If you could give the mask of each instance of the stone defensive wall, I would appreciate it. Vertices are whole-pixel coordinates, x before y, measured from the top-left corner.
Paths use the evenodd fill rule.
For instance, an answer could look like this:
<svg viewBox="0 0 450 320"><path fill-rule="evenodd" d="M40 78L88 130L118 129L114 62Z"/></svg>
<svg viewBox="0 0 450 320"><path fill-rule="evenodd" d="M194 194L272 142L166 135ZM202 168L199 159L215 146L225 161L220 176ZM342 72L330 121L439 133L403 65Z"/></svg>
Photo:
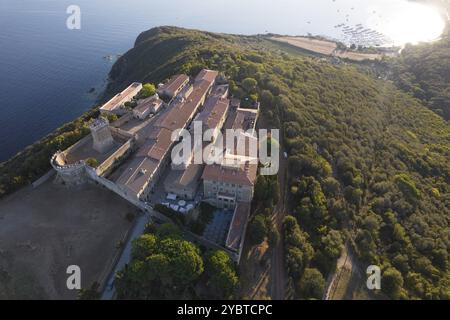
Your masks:
<svg viewBox="0 0 450 320"><path fill-rule="evenodd" d="M134 137L135 136L131 133L122 129L110 126L110 128L109 128L113 136L114 138L114 136L120 139L125 140L133 139Z"/></svg>
<svg viewBox="0 0 450 320"><path fill-rule="evenodd" d="M86 181L85 169L86 165L83 160L77 162L73 164L65 164L65 152L58 151L51 159L51 165L57 172L64 182L70 185L79 185L85 183Z"/></svg>
<svg viewBox="0 0 450 320"><path fill-rule="evenodd" d="M66 155L76 150L87 143L91 140L92 140L92 136L90 133L88 134L77 142L68 148L61 152L62 153L65 155Z"/></svg>
<svg viewBox="0 0 450 320"><path fill-rule="evenodd" d="M132 112L131 112L122 116L118 119L115 121L111 123L111 127L120 127L133 118L133 116Z"/></svg>
<svg viewBox="0 0 450 320"><path fill-rule="evenodd" d="M140 209L145 212L148 212L152 216L158 219L167 222L171 221L167 217L156 211L150 206L141 201L135 197L130 196L116 184L113 182L101 176L97 175L96 170L88 166L86 166L85 172L87 173L87 177L108 189L109 190L115 193Z"/></svg>
<svg viewBox="0 0 450 320"><path fill-rule="evenodd" d="M130 139L127 141L112 154L105 160L96 168L96 172L98 176L106 175L107 174L111 171L122 161L119 161L125 158L132 152L134 144L134 139Z"/></svg>

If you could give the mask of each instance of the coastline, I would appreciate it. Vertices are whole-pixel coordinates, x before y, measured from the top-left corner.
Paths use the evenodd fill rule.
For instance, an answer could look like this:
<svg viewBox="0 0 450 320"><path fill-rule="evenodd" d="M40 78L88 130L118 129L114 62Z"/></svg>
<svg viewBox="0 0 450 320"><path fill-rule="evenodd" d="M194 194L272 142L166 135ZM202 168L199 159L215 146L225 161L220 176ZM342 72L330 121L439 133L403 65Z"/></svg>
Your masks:
<svg viewBox="0 0 450 320"><path fill-rule="evenodd" d="M113 81L110 74L120 57L117 57L106 75L100 83L96 86L95 97L91 106L77 117L61 125L22 149L12 156L4 161L0 162L0 199L30 185L48 173L52 168L50 161L52 155L59 150L63 150L85 137L90 132L85 124L90 120L99 117L99 107L112 96L111 89L111 85ZM87 92L84 94L93 94Z"/></svg>
<svg viewBox="0 0 450 320"><path fill-rule="evenodd" d="M64 124L26 147L7 160L0 163L0 199L24 187L29 185L47 173L51 168L50 159L52 154L60 149L64 149L70 145L78 141L88 134L89 132L84 125L89 120L98 116L99 112L98 104L105 99L105 91L101 93L93 106L78 117Z"/></svg>
<svg viewBox="0 0 450 320"><path fill-rule="evenodd" d="M19 189L32 183L44 175L51 169L50 160L51 156L59 150L63 150L86 136L90 132L85 123L93 118L97 118L99 114L99 105L113 95L113 91L117 89L121 84L122 80L120 76L113 77L112 73L118 71L123 63L121 59L125 54L115 60L104 81L104 85L102 89L98 94L93 105L86 111L79 116L55 129L51 132L24 148L8 159L0 163L0 199L4 196L10 194ZM157 28L165 28L163 27L157 27L141 32L136 38L135 43L131 50L139 44L139 40L153 30ZM269 40L275 41L272 37L280 35L272 34L266 34L265 37ZM257 37L262 35L255 35L252 37ZM285 43L287 46L292 44ZM359 61L351 61L356 63Z"/></svg>

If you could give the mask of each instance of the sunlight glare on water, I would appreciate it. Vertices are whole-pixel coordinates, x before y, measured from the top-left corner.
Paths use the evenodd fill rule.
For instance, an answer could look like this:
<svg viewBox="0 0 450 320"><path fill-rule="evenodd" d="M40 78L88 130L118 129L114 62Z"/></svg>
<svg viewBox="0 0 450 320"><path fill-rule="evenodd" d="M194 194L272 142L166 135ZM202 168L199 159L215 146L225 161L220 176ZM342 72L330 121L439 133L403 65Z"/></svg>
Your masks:
<svg viewBox="0 0 450 320"><path fill-rule="evenodd" d="M379 6L371 6L370 9L375 15L368 21L368 25L373 28L377 29L391 39L394 45L403 45L407 43L416 44L420 42L426 42L438 39L441 35L445 27L445 21L438 9L433 6L420 3L401 1L389 1L388 7L391 7L391 10L386 10L386 5L382 4L385 0L381 0ZM383 17L376 16L376 13L381 11L384 7Z"/></svg>

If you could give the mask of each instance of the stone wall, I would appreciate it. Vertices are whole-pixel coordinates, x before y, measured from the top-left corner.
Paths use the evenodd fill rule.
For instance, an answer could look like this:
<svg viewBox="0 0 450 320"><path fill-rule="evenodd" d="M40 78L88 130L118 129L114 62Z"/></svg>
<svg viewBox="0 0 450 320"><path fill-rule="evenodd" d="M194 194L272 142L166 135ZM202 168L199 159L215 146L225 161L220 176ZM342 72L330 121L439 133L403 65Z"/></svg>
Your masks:
<svg viewBox="0 0 450 320"><path fill-rule="evenodd" d="M183 231L187 234L194 240L208 248L214 250L219 250L223 251L229 255L237 264L239 264L240 256L240 252L238 253L235 252L226 247L224 247L209 240L201 236L195 234L188 230Z"/></svg>
<svg viewBox="0 0 450 320"><path fill-rule="evenodd" d="M115 128L120 127L133 118L133 114L132 113L128 113L124 115L117 120L112 123L111 122L111 126Z"/></svg>
<svg viewBox="0 0 450 320"><path fill-rule="evenodd" d="M127 140L134 138L134 135L130 133L129 132L119 128L111 127L110 128L112 134L120 139Z"/></svg>
<svg viewBox="0 0 450 320"><path fill-rule="evenodd" d="M60 158L64 156L64 153L58 152L52 157L51 162L52 167L53 167L65 184L72 186L73 185L79 185L83 184L87 181L87 177L85 173L85 169L86 165L84 161L80 161L74 164L68 165L61 165L62 161Z"/></svg>
<svg viewBox="0 0 450 320"><path fill-rule="evenodd" d="M129 195L121 188L113 182L103 177L97 175L95 169L86 166L86 171L87 175L91 180L96 182L128 201L143 211L150 213L151 216L163 221L167 222L171 221L167 217L153 210L153 208L142 201L131 195Z"/></svg>
<svg viewBox="0 0 450 320"><path fill-rule="evenodd" d="M121 159L125 158L131 151L133 146L133 140L130 139L119 148L111 155L96 168L96 171L97 175L101 176L106 174L112 170L117 164L117 162Z"/></svg>
<svg viewBox="0 0 450 320"><path fill-rule="evenodd" d="M87 143L88 143L89 140L92 140L92 136L89 132L89 134L71 146L63 151L62 153L65 155L77 149L83 145Z"/></svg>
<svg viewBox="0 0 450 320"><path fill-rule="evenodd" d="M36 188L42 184L47 181L56 174L55 170L53 168L50 170L45 174L31 184L33 188Z"/></svg>

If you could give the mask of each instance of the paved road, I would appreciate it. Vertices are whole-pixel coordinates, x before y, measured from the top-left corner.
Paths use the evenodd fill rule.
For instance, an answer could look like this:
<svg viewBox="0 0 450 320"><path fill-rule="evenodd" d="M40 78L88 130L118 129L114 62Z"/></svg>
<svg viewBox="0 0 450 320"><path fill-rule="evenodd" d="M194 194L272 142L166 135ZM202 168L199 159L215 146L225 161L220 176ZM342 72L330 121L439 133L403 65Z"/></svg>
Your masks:
<svg viewBox="0 0 450 320"><path fill-rule="evenodd" d="M142 214L144 215L139 215L131 233L118 261L110 275L109 275L107 283L101 297L102 300L110 300L114 299L116 292L114 281L116 272L121 270L130 262L131 258L132 241L142 235L145 229L146 224L150 222L151 218L149 213Z"/></svg>

